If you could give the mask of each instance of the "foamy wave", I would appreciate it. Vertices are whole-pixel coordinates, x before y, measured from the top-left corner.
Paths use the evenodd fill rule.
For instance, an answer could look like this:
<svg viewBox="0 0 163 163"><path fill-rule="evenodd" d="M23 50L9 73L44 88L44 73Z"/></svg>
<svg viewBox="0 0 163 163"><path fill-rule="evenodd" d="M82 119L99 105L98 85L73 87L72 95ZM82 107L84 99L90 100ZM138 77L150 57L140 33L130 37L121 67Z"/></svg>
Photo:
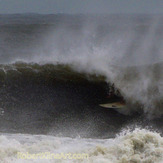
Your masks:
<svg viewBox="0 0 163 163"><path fill-rule="evenodd" d="M163 114L163 90L162 92L163 88L163 63L159 63L157 64L153 64L144 66L136 67L128 67L128 68L113 70L117 73L116 74L113 79L112 79L116 86L121 92L124 97L127 101L127 103L132 111L143 111L149 118L158 117Z"/></svg>
<svg viewBox="0 0 163 163"><path fill-rule="evenodd" d="M116 163L133 162L155 163L158 162L163 161L163 139L159 134L155 133L145 130L140 130L138 129L133 132L125 134L127 135L122 135L118 137L113 141L115 141L114 145L109 148L101 146L97 146L96 148L90 150L89 152L90 157L89 160L93 162L112 162Z"/></svg>
<svg viewBox="0 0 163 163"><path fill-rule="evenodd" d="M157 62L163 61L162 50L163 52L162 41L163 36L162 27L162 17L158 16L154 17L145 17L139 16L129 18L128 16L113 18L112 16L107 19L100 18L90 19L92 21L81 21L80 18L76 20L72 23L73 20L64 22L67 18L62 20L60 24L56 23L55 27L48 28L48 31L44 30L39 31L40 27L35 26L39 29L36 33L32 30L34 26L14 26L14 28L7 28L7 30L10 34L10 38L6 33L6 29L1 31L1 37L2 47L0 53L1 58L0 63L13 63L20 60L29 63L31 62L36 63L44 63L42 64L53 63L68 64L73 65L76 71L91 73L104 76L108 79L107 81L114 83L116 87L120 90L127 103L131 104L129 111L141 111L148 115L148 117L163 115L163 66L152 66ZM6 68L0 71L5 72L11 71ZM151 65L143 68L139 65L147 65L147 64ZM12 38L16 38L20 38L18 42ZM27 46L25 45L31 43Z"/></svg>
<svg viewBox="0 0 163 163"><path fill-rule="evenodd" d="M142 112L147 115L148 118L153 118L160 117L163 113L163 64L162 62L153 64L149 64L140 66L127 66L125 67L112 64L108 61L107 62L107 57L97 58L94 57L92 60L85 63L76 62L72 62L74 65L74 69L78 71L82 71L91 73L95 73L98 75L102 75L106 77L106 81L109 83L113 83L115 87L119 90L126 101L128 109L127 112L125 109L124 113L138 112Z"/></svg>
<svg viewBox="0 0 163 163"><path fill-rule="evenodd" d="M0 161L5 163L6 162L10 163L17 162L17 163L32 162L38 163L42 162L47 163L62 162L77 162L86 163L84 162L91 163L89 162L98 163L106 163L104 162L111 163L138 162L151 163L155 163L163 161L163 138L157 133L142 129L143 130L137 129L132 132L122 133L114 139L107 139L103 140L97 139L82 139L78 138L74 139L68 138L59 138L51 136L44 136L38 135L40 136L28 135L20 135L16 134L12 135L0 136ZM60 159L62 160L46 159L28 159L24 160L17 158L17 152L32 153L30 154L43 152L58 153L84 153L88 154L88 159L72 160Z"/></svg>

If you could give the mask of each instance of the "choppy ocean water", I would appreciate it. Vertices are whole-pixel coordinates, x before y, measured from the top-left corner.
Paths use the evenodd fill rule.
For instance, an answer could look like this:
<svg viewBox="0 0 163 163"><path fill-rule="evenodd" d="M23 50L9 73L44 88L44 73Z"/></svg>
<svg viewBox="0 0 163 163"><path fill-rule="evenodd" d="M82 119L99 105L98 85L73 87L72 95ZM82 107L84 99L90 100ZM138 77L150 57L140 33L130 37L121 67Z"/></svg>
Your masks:
<svg viewBox="0 0 163 163"><path fill-rule="evenodd" d="M163 158L163 140L162 136L163 130L162 124L163 104L163 57L162 52L163 34L162 30L163 24L163 18L160 16L145 16L141 15L133 16L120 16L116 15L108 16L88 16L80 15L76 16L68 15L40 15L32 14L30 15L1 15L0 19L0 130L1 134L0 139L0 158L1 162L70 162L116 162L162 162ZM100 107L99 104L120 100L116 91L117 89L126 102L127 110L123 110L117 111ZM29 158L33 154L41 154L41 155L50 154L61 154L65 156L51 159L43 158ZM86 154L87 158L66 158L65 154ZM108 95L114 84L115 90L115 97L109 100Z"/></svg>

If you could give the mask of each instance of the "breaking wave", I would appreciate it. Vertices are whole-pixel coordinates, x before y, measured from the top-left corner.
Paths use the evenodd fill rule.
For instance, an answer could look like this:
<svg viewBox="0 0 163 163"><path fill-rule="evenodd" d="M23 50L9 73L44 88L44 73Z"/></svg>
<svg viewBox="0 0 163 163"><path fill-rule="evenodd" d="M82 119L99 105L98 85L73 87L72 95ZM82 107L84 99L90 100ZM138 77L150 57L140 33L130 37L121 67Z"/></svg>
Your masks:
<svg viewBox="0 0 163 163"><path fill-rule="evenodd" d="M113 163L135 162L154 163L163 162L163 136L153 131L158 130L161 134L163 131L162 125L163 105L163 51L162 44L163 32L162 28L163 24L163 20L162 16L143 16L145 15L132 16L110 15L110 16L54 15L29 15L1 15L0 26L0 127L1 134L0 139L0 162L40 162L69 162L70 160L27 160L18 159L17 152L34 153L44 152L61 153L79 153L83 152L88 154L88 159L71 160L73 162L108 162ZM120 114L112 109L101 108L100 104L122 100L126 102L126 110L119 110ZM136 124L142 128L150 127L155 130L138 129L130 131L124 128L131 126L135 129ZM113 92L113 98L109 98L110 91Z"/></svg>
<svg viewBox="0 0 163 163"><path fill-rule="evenodd" d="M130 162L156 162L163 161L163 138L157 133L146 130L144 130L136 129L135 131L131 132L127 132L127 134L123 134L119 136L113 141L114 143L111 147L107 148L108 147L98 146L94 149L90 149L90 160L94 162L113 162L117 163Z"/></svg>
<svg viewBox="0 0 163 163"><path fill-rule="evenodd" d="M116 90L120 91L120 96L122 96L126 102L128 109L124 111L126 112L120 111L125 114L130 114L136 111L137 112L146 114L148 118L158 117L163 114L163 74L163 63L148 64L143 66L132 66L124 67L112 65L108 65L106 69L100 69L103 67L96 67L93 62L89 64L89 69L86 69L86 65L81 65L81 63L74 62L70 62L65 64L61 63L55 63L43 64L33 63L18 62L11 64L0 64L0 72L1 86L2 84L10 81L10 83L15 82L20 83L24 81L43 83L50 84L58 82L65 82L80 83L84 82L91 83L97 83L107 85L106 90L106 94L115 86L115 95L119 96L118 95Z"/></svg>
<svg viewBox="0 0 163 163"><path fill-rule="evenodd" d="M74 139L68 138L63 138L48 136L38 135L9 134L4 136L0 136L0 149L1 162L29 162L33 161L37 163L38 162L47 162L51 163L56 162L69 162L69 159L38 159L39 158L33 159L26 159L26 160L18 158L18 153L24 153L24 156L21 158L25 157L25 154L31 154L43 153L47 151L54 154L69 153L73 154L78 153L82 153L87 154L88 157L83 159L71 159L71 162L81 162L85 163L94 162L109 163L113 162L115 163L132 162L153 163L157 163L163 161L163 139L158 133L143 129L136 129L133 131L125 131L121 133L114 139L82 139L78 138ZM74 143L76 144L74 147Z"/></svg>
<svg viewBox="0 0 163 163"><path fill-rule="evenodd" d="M14 15L13 18L13 20L10 15L3 18L1 23L0 40L1 46L0 50L1 64L1 77L6 70L12 74L10 69L13 67L20 70L14 73L18 76L18 72L27 73L26 71L35 78L36 73L32 72L40 71L41 76L47 76L44 73L49 74L49 78L54 78L54 73L58 74L57 69L59 68L61 78L65 78L64 74L68 74L75 80L88 76L101 76L96 78L98 80L101 78L110 84L114 84L115 88L118 89L125 100L129 108L126 114L132 112L142 112L150 118L159 116L163 114L163 89L162 38L163 34L162 29L162 24L163 20L161 16L113 16L93 16L87 17L83 16L49 15L45 16L35 15L26 15L28 16ZM14 64L18 61L23 61L27 64ZM62 68L66 66L71 67L70 71L66 68ZM60 64L56 68L53 64ZM8 66L3 64L10 64ZM33 22L35 19L36 23Z"/></svg>

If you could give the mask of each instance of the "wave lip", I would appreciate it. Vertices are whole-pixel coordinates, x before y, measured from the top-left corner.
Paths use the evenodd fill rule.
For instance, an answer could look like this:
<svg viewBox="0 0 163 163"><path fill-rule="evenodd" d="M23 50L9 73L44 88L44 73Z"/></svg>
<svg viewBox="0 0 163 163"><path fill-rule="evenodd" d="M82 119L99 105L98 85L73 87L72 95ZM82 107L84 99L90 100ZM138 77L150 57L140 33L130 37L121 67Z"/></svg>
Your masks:
<svg viewBox="0 0 163 163"><path fill-rule="evenodd" d="M43 64L33 63L19 62L15 62L17 63L9 64L0 64L0 79L3 80L7 78L14 78L14 76L18 78L23 77L30 77L31 79L31 80L42 77L42 78L50 80L51 79L52 80L53 79L57 81L72 81L76 82L85 81L104 82L105 82L105 77L102 75L96 75L96 73L91 73L75 71L72 65L71 64L67 64L55 63L56 64L49 63Z"/></svg>

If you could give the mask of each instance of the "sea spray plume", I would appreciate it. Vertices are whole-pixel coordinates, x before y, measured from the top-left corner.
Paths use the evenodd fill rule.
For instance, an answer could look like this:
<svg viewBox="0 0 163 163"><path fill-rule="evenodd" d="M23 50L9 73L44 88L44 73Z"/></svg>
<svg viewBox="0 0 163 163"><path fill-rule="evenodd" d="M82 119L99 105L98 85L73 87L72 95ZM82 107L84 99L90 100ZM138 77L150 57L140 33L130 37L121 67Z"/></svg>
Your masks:
<svg viewBox="0 0 163 163"><path fill-rule="evenodd" d="M149 28L137 49L133 54L134 57L138 63L137 66L133 67L134 68L129 67L122 71L120 69L119 73L114 80L117 86L130 101L140 103L143 110L150 118L153 117L162 115L163 111L163 103L162 99L163 95L162 90L163 89L162 84L163 80L162 71L162 62L156 64L155 62L158 62L158 60L162 60L162 57L160 52L158 52L160 47L156 47L157 43L161 42L163 38L162 34L159 29L161 23L161 19L156 19L156 21L152 19ZM139 64L143 65L147 65L145 66L139 66ZM160 33L161 37L159 35Z"/></svg>
<svg viewBox="0 0 163 163"><path fill-rule="evenodd" d="M75 23L64 20L50 29L48 32L44 32L38 39L37 44L32 44L34 47L27 49L32 49L33 52L28 55L21 54L22 51L14 53L14 57L9 56L9 61L14 62L18 60L22 60L26 62L43 63L41 64L50 63L70 64L76 71L82 71L88 73L94 73L98 75L104 75L108 83L114 83L115 87L119 90L126 101L132 107L129 107L129 111L142 111L150 117L153 116L159 116L163 113L162 108L162 92L163 86L162 69L161 62L159 66L153 64L162 60L163 60L162 49L161 44L163 40L162 21L162 17L153 16L155 17L135 16L131 17L125 16L117 17L111 16L107 18L98 17L97 19L91 18L79 20Z"/></svg>
<svg viewBox="0 0 163 163"><path fill-rule="evenodd" d="M158 66L154 64L162 59L162 55L160 54L159 47L155 48L158 35L159 37L158 42L162 41L162 37L163 33L159 30L161 22L160 18L155 19L155 18L151 19L147 24L142 24L139 22L136 23L130 20L124 25L121 21L114 26L115 30L111 32L105 30L105 35L100 31L100 26L97 22L92 25L83 26L83 29L78 33L73 34L73 31L65 31L68 29L64 29L61 35L64 41L64 42L59 41L54 39L55 44L57 41L57 45L62 45L61 49L57 46L54 50L54 55L58 60L61 63L71 64L76 71L82 71L90 73L102 74L106 76L108 82L113 83L117 89L119 89L128 104L131 104L132 108L128 108L131 110L142 111L147 114L149 118L162 115L163 111L162 106L163 105L161 100L163 95L161 89L162 91L162 63ZM59 53L56 55L56 49ZM63 51L64 47L67 50Z"/></svg>

